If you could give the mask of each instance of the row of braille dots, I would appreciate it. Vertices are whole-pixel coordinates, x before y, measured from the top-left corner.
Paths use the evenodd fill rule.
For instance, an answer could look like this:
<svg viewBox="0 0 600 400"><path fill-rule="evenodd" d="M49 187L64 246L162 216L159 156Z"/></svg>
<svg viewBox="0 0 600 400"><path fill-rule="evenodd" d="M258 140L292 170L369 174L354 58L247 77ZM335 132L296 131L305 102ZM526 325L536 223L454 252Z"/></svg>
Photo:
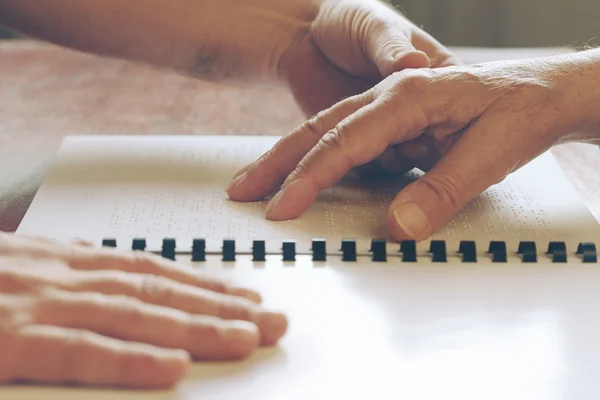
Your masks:
<svg viewBox="0 0 600 400"><path fill-rule="evenodd" d="M524 263L536 263L538 254L535 242L529 241L520 241L517 251ZM493 262L507 262L507 247L505 241L491 241L487 251ZM567 263L567 250L564 242L550 242L546 254L550 256L555 263ZM432 262L447 262L446 242L442 240L431 240L428 252L430 252ZM379 262L386 262L388 257L386 240L380 239L372 239L371 244L372 261ZM462 262L477 262L477 251L475 241L461 241L457 253L462 256ZM597 252L595 243L579 243L576 254L582 256L583 263L597 263ZM406 240L400 243L400 251L403 262L417 262L416 241ZM355 239L343 239L341 245L342 261L357 261L356 243ZM326 261L327 257L326 239L313 239L311 248L313 261ZM192 261L206 261L206 241L202 239L193 239L191 254ZM236 245L235 240L223 240L222 251L222 261L236 261ZM176 259L176 240L171 238L165 238L162 243L161 256L172 260ZM296 241L289 240L282 243L282 255L283 261L296 261ZM266 254L265 241L254 240L252 249L253 261L265 261ZM145 239L137 238L132 240L132 250L145 251L147 246ZM116 239L104 239L102 245L108 247L117 247Z"/></svg>

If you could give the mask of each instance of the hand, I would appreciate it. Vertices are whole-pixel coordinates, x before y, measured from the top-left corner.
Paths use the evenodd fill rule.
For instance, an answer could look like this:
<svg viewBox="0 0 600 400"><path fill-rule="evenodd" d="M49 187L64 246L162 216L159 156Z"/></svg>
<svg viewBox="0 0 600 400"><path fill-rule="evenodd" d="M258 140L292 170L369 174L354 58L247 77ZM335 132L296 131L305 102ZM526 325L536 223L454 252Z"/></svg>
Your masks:
<svg viewBox="0 0 600 400"><path fill-rule="evenodd" d="M288 84L297 102L307 116L312 116L316 113L329 107L346 97L358 94L370 88L392 73L408 68L435 68L462 63L458 58L431 36L413 24L392 8L377 0L327 0L320 3L319 9L314 11L315 17L306 32L300 32L300 39L289 45L280 62L280 74ZM298 6L306 7L312 3L302 1Z"/></svg>
<svg viewBox="0 0 600 400"><path fill-rule="evenodd" d="M172 385L185 375L190 356L198 360L232 360L246 357L260 345L272 345L286 332L287 322L284 316L260 307L260 295L250 290L229 286L201 274L190 267L142 252L122 252L112 249L99 249L83 244L64 245L52 241L2 233L0 237L0 352L0 382L24 381L51 384L72 383L105 386L120 386L144 388L164 388Z"/></svg>
<svg viewBox="0 0 600 400"><path fill-rule="evenodd" d="M363 94L346 99L320 114L281 139L272 150L243 170L234 180L227 192L232 199L242 201L257 201L281 188L267 207L267 219L283 220L297 217L309 207L320 191L334 184L352 168L367 163L399 143L420 141L430 150L421 168L429 171L420 179L409 185L397 195L389 210L389 228L396 239L424 240L469 201L557 143L569 140L589 140L598 136L597 112L600 51L589 52L535 60L495 62L472 66L460 66L431 69L407 70L393 75Z"/></svg>

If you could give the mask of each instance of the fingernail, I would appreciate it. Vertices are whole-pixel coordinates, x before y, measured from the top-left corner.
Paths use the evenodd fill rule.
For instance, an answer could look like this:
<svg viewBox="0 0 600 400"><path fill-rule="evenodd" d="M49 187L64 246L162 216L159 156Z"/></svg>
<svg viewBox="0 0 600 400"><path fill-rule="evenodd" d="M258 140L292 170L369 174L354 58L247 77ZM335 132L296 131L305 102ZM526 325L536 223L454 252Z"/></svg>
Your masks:
<svg viewBox="0 0 600 400"><path fill-rule="evenodd" d="M237 186L247 177L248 173L249 172L245 171L235 177L233 179L227 188L227 192L228 191L236 187Z"/></svg>
<svg viewBox="0 0 600 400"><path fill-rule="evenodd" d="M406 203L395 209L393 213L396 222L399 226L407 235L416 240L417 240L427 233L428 226L428 222L425 214L420 207L413 203Z"/></svg>

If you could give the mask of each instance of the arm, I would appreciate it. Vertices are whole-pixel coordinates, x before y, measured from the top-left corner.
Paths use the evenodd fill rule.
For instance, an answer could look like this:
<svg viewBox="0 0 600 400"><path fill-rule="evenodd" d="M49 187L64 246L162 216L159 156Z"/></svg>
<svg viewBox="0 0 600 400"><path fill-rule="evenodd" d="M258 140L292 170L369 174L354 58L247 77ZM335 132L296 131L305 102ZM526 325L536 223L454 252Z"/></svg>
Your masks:
<svg viewBox="0 0 600 400"><path fill-rule="evenodd" d="M319 1L287 0L283 2L260 0L245 2L233 0L60 0L0 0L0 23L31 36L82 51L147 63L195 75L205 79L212 79L273 76L276 72L278 61L289 45L307 32L310 20L315 17L309 13ZM301 3L314 5L312 7L300 6ZM266 58L264 47L271 53ZM301 13L307 9L307 16Z"/></svg>
<svg viewBox="0 0 600 400"><path fill-rule="evenodd" d="M298 104L308 116L333 105L342 98L363 92L391 73L406 68L438 67L459 62L445 47L394 10L378 0L87 0L0 0L0 23L34 37L83 51L140 62L177 71L204 79L231 79L282 83L288 86Z"/></svg>

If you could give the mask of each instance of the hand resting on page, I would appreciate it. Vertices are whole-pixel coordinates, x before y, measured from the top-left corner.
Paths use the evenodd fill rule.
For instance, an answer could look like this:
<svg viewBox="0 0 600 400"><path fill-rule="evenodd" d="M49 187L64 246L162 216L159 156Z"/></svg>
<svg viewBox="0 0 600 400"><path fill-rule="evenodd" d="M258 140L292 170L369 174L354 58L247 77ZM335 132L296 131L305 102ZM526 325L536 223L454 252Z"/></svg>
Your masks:
<svg viewBox="0 0 600 400"><path fill-rule="evenodd" d="M183 378L191 360L235 360L247 357L259 346L274 345L288 329L285 315L262 308L260 294L247 289L234 287L202 275L191 267L142 252L122 252L112 249L96 248L84 243L61 244L47 239L0 233L0 379L0 383L23 382L145 388L167 388Z"/></svg>
<svg viewBox="0 0 600 400"><path fill-rule="evenodd" d="M366 164L382 156L394 159L406 170L417 167L428 173L402 190L389 207L389 230L396 239L425 240L468 202L557 143L569 141L596 141L600 133L600 115L596 112L600 99L600 50L592 50L583 52L530 60L492 62L478 65L406 70L394 74L363 94L348 98L319 114L285 136L269 151L253 163L239 171L228 188L230 198L240 201L255 201L276 193L266 209L266 217L273 220L284 220L298 217L310 207L320 191L333 185L352 169Z"/></svg>

